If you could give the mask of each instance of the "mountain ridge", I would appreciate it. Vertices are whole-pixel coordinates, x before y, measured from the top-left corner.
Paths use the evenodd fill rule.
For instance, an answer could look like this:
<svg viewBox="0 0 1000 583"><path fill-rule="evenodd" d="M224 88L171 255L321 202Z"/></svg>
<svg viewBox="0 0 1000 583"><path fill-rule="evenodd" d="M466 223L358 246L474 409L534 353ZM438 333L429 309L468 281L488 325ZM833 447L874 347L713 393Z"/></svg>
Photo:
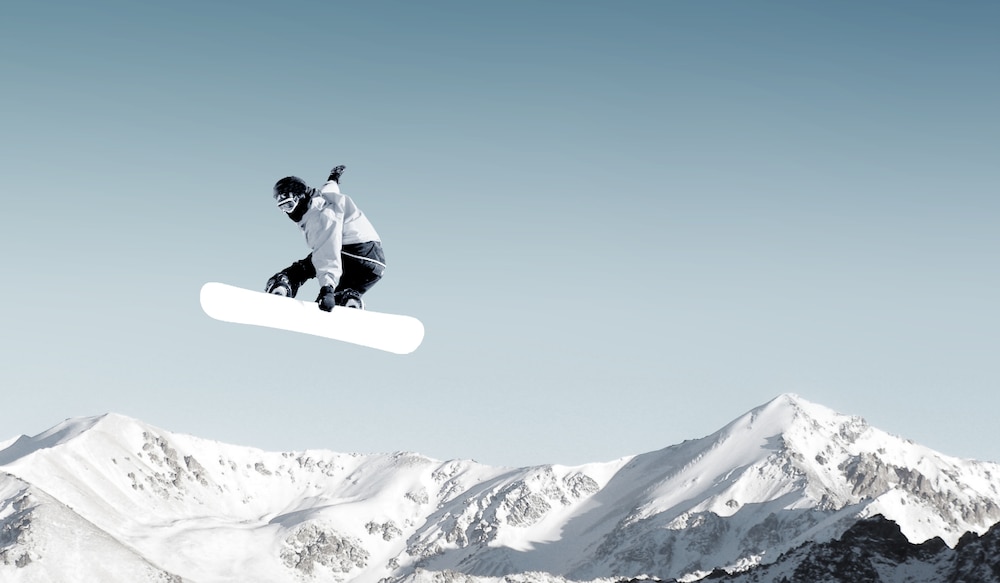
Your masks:
<svg viewBox="0 0 1000 583"><path fill-rule="evenodd" d="M438 461L416 453L348 454L322 450L271 452L173 433L116 413L67 420L36 436L13 439L0 453L0 488L15 479L52 497L36 507L64 505L111 539L168 575L197 583L231 580L232 573L252 574L263 582L322 578L374 583L400 581L416 572L457 572L475 578L538 572L579 580L649 575L665 579L708 574L718 568L737 571L768 562L805 543L834 540L860 520L882 514L897 522L909 540L918 542L938 536L954 546L965 532L985 533L1000 517L1000 464L949 457L871 427L860 417L842 415L788 393L747 412L712 434L652 452L578 466L489 467L471 460ZM0 526L15 523L12 494L0 502Z"/></svg>

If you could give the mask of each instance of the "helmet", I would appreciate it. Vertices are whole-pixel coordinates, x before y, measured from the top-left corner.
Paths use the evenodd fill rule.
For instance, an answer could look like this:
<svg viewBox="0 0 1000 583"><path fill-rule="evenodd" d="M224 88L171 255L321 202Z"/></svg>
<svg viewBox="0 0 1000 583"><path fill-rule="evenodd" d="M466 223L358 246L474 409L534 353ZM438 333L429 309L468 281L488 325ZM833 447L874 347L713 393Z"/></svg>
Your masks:
<svg viewBox="0 0 1000 583"><path fill-rule="evenodd" d="M308 191L308 187L302 179L295 176L288 176L277 181L274 186L273 192L273 196L280 208L287 213L292 212L297 205L299 201L306 197Z"/></svg>
<svg viewBox="0 0 1000 583"><path fill-rule="evenodd" d="M274 196L291 194L295 196L300 196L305 194L308 188L304 180L295 176L289 176L278 180L274 186Z"/></svg>

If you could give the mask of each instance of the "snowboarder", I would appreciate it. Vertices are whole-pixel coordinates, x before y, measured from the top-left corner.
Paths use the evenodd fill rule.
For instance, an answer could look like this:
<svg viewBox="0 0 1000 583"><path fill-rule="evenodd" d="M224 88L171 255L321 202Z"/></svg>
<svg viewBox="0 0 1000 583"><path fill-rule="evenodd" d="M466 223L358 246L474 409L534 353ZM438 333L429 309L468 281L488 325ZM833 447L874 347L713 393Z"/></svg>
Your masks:
<svg viewBox="0 0 1000 583"><path fill-rule="evenodd" d="M362 295L381 279L386 265L380 238L370 222L350 197L340 193L339 180L346 167L341 165L333 168L325 185L318 191L296 176L283 177L274 185L273 196L279 208L300 227L312 252L308 256L275 274L267 282L265 292L294 298L300 286L311 278L316 277L321 289L316 300L321 310L330 311L335 305L364 309Z"/></svg>

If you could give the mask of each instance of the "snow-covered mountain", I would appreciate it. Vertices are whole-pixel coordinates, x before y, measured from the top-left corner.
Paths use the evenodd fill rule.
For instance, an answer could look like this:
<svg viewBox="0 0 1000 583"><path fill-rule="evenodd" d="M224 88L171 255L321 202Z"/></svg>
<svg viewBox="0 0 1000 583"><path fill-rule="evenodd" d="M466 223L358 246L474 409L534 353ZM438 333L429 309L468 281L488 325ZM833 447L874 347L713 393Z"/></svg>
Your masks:
<svg viewBox="0 0 1000 583"><path fill-rule="evenodd" d="M644 576L664 579L700 576L720 567L732 571L770 562L808 542L823 543L839 538L861 519L879 514L899 524L903 534L915 544L937 536L953 547L965 532L983 533L1000 520L1000 465L952 458L872 428L859 418L844 416L793 395L782 395L706 437L645 454L575 467L494 468L469 461L439 461L410 453L367 455L314 451L290 453L267 452L171 433L119 415L69 420L40 435L9 440L0 452L0 581L37 583L71 581L269 582L336 581L378 582L485 581L508 574L527 582L615 580Z"/></svg>

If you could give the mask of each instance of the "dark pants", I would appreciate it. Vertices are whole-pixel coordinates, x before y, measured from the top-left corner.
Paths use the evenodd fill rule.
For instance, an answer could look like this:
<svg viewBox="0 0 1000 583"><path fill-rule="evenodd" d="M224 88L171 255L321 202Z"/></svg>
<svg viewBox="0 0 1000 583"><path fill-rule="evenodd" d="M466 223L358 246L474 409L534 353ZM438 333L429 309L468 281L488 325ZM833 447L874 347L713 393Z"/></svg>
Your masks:
<svg viewBox="0 0 1000 583"><path fill-rule="evenodd" d="M364 243L345 245L342 249L343 274L335 291L353 290L361 294L365 293L380 280L386 267L384 254L380 242L373 241Z"/></svg>
<svg viewBox="0 0 1000 583"><path fill-rule="evenodd" d="M366 292L380 280L386 267L385 258L381 244L376 241L344 245L341 253L343 272L335 292L353 290L360 295ZM293 282L297 282L296 288L307 280L316 277L316 271L312 261L311 252L307 257L294 263L283 271Z"/></svg>

